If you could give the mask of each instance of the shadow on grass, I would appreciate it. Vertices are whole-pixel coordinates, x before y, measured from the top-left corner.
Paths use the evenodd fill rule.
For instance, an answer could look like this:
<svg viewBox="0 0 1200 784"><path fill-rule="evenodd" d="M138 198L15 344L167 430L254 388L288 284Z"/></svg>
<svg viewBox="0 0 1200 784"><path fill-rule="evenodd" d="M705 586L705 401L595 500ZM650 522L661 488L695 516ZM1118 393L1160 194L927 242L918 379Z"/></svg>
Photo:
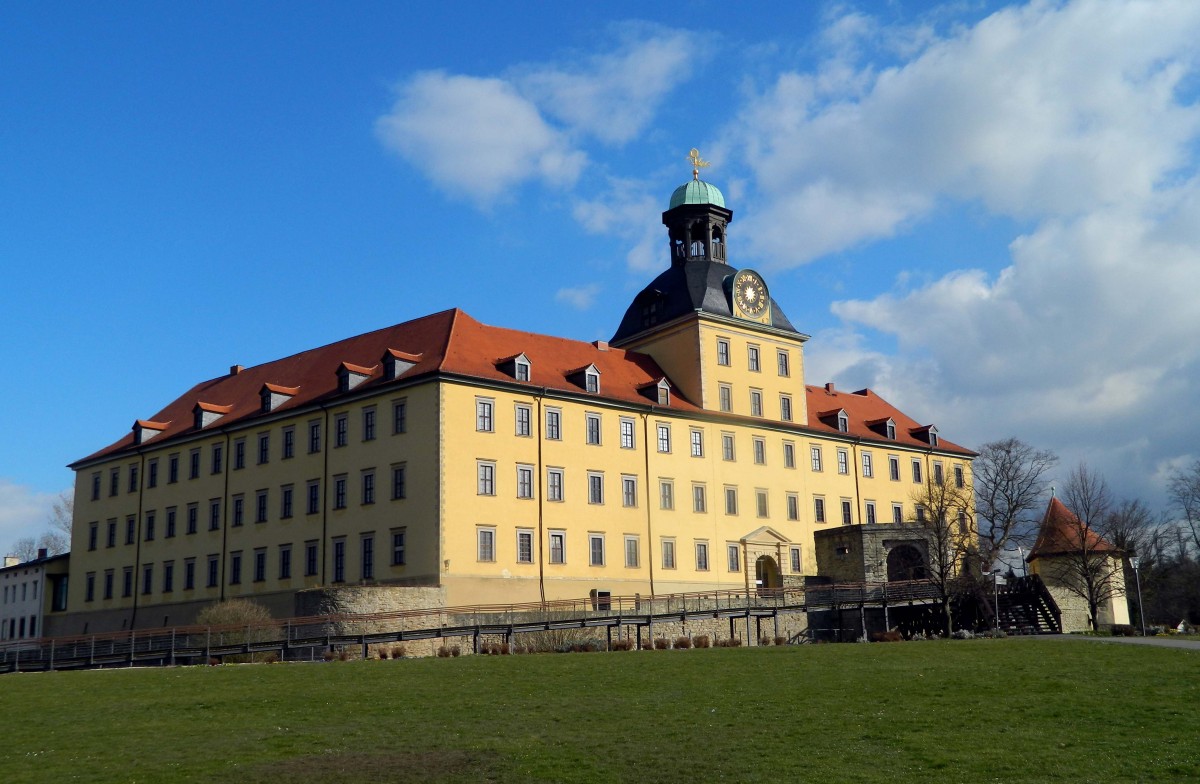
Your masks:
<svg viewBox="0 0 1200 784"><path fill-rule="evenodd" d="M485 782L502 781L500 761L494 754L477 751L451 750L424 750L426 751L369 753L338 752L310 755L258 765L239 771L238 780L242 784L274 784L281 781L297 783L344 784L400 782L414 782L418 784L431 784L435 782L466 781Z"/></svg>

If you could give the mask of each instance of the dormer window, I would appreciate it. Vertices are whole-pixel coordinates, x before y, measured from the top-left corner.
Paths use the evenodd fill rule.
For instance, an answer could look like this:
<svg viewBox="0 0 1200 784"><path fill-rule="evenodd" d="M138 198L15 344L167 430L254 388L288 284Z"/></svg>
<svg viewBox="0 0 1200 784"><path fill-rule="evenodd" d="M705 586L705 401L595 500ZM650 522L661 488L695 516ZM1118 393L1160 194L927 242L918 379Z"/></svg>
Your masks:
<svg viewBox="0 0 1200 784"><path fill-rule="evenodd" d="M841 408L819 412L817 416L819 420L843 433L848 432L849 428L849 418L847 412Z"/></svg>
<svg viewBox="0 0 1200 784"><path fill-rule="evenodd" d="M420 360L421 354L413 354L393 349L388 349L382 358L384 380L394 380L411 368Z"/></svg>
<svg viewBox="0 0 1200 784"><path fill-rule="evenodd" d="M193 409L194 423L195 429L202 429L212 424L232 410L232 406L226 405L220 405L203 402L197 402Z"/></svg>
<svg viewBox="0 0 1200 784"><path fill-rule="evenodd" d="M896 440L896 423L891 417L884 419L870 420L866 424L871 430L885 437L889 440Z"/></svg>
<svg viewBox="0 0 1200 784"><path fill-rule="evenodd" d="M886 437L890 440L896 440L896 427L894 421L889 419L886 425Z"/></svg>
<svg viewBox="0 0 1200 784"><path fill-rule="evenodd" d="M374 371L374 367L369 368L353 364L346 362L342 362L337 371L339 386L339 392L345 393L350 391L367 380Z"/></svg>
<svg viewBox="0 0 1200 784"><path fill-rule="evenodd" d="M170 423L165 423L146 420L137 420L134 424L132 428L134 436L134 444L139 445L160 434L167 429Z"/></svg>
<svg viewBox="0 0 1200 784"><path fill-rule="evenodd" d="M937 447L939 443L937 427L933 425L927 425L910 431L913 436L918 439L927 443L933 447Z"/></svg>
<svg viewBox="0 0 1200 784"><path fill-rule="evenodd" d="M299 392L299 387L287 387L266 382L260 390L260 412L269 413L287 402Z"/></svg>
<svg viewBox="0 0 1200 784"><path fill-rule="evenodd" d="M599 393L599 372L594 369L591 369L585 373L585 387L587 392L595 394Z"/></svg>
<svg viewBox="0 0 1200 784"><path fill-rule="evenodd" d="M647 383L639 387L639 391L658 405L663 406L670 406L670 384L664 376L656 382Z"/></svg>
<svg viewBox="0 0 1200 784"><path fill-rule="evenodd" d="M838 413L837 420L837 427L840 432L848 432L849 428L849 419L847 414L843 411Z"/></svg>
<svg viewBox="0 0 1200 784"><path fill-rule="evenodd" d="M599 394L600 390L600 372L594 364L590 364L584 367L569 371L565 375L568 380L592 394Z"/></svg>
<svg viewBox="0 0 1200 784"><path fill-rule="evenodd" d="M508 357L497 362L496 364L499 370L516 380L522 382L529 382L531 378L531 362L523 352L514 356Z"/></svg>

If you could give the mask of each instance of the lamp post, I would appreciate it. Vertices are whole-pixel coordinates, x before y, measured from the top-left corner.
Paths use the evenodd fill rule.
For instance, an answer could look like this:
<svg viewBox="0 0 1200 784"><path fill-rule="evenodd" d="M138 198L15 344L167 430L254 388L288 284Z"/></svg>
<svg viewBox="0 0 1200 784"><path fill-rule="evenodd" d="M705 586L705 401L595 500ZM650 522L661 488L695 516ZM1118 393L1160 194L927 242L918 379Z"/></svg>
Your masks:
<svg viewBox="0 0 1200 784"><path fill-rule="evenodd" d="M1135 579L1137 587L1138 597L1138 604L1139 618L1142 636L1146 636L1144 617L1144 609L1142 601L1142 594L1140 584L1140 558L1136 556L1130 558L1130 563L1135 573Z"/></svg>
<svg viewBox="0 0 1200 784"><path fill-rule="evenodd" d="M999 612L998 585L999 567L994 562L990 571L983 571L985 577L989 575L993 577L993 611L994 629L997 633L1000 627L999 620Z"/></svg>

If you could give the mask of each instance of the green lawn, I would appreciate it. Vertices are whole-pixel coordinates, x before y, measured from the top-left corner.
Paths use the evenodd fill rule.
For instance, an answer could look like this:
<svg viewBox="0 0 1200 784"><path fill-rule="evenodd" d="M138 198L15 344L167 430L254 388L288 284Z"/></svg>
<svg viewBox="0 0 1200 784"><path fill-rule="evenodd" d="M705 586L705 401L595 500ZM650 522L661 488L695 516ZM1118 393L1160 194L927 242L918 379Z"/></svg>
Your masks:
<svg viewBox="0 0 1200 784"><path fill-rule="evenodd" d="M0 762L6 781L176 782L511 782L874 781L901 782L1154 781L1200 780L1200 652L1076 641L978 640L912 643L607 653L124 670L0 676L0 695L6 712Z"/></svg>

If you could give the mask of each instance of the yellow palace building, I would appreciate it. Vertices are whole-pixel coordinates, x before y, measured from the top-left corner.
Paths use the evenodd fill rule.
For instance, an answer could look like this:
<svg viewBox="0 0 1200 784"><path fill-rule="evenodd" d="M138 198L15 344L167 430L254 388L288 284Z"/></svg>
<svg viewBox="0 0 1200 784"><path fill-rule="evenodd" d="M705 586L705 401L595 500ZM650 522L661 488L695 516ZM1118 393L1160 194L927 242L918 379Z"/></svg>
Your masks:
<svg viewBox="0 0 1200 784"><path fill-rule="evenodd" d="M590 343L485 325L455 308L200 382L116 442L72 464L76 481L68 607L52 631L64 634L189 623L206 604L234 597L254 597L280 617L298 612L305 589L374 586L450 606L787 585L818 574L816 532L840 526L881 526L915 519L914 496L929 481L969 484L971 451L939 438L936 427L919 424L871 392L804 384L804 335L791 325L760 274L728 264L727 230L733 218L720 191L694 174L673 195L663 218L669 237L670 265L634 298L611 340Z"/></svg>

